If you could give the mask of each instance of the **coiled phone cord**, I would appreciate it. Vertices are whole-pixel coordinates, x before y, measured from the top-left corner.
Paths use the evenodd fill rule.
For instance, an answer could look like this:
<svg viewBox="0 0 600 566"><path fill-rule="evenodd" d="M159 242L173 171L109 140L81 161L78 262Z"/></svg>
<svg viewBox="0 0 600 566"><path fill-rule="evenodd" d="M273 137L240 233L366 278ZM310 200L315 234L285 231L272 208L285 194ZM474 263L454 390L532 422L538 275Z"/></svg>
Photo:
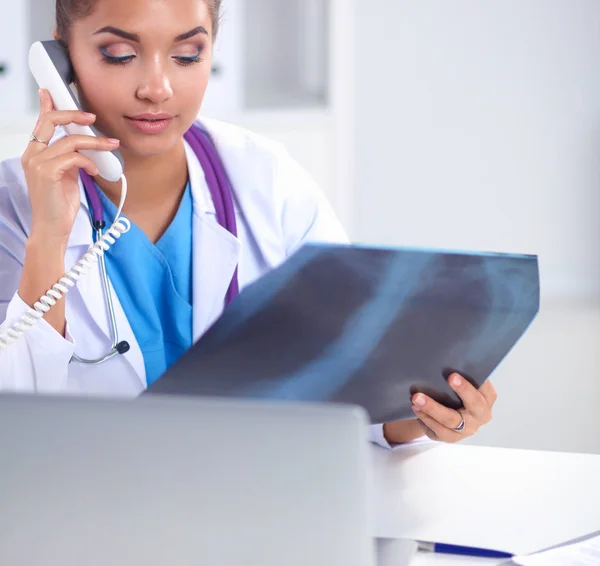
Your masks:
<svg viewBox="0 0 600 566"><path fill-rule="evenodd" d="M121 180L121 197L115 220L111 226L102 237L93 245L89 249L71 270L67 273L43 296L17 322L7 329L0 328L0 350L5 349L22 337L25 333L35 326L44 315L75 286L81 277L95 266L99 260L122 235L130 230L131 224L127 218L122 218L121 214L127 193L127 181L123 174Z"/></svg>

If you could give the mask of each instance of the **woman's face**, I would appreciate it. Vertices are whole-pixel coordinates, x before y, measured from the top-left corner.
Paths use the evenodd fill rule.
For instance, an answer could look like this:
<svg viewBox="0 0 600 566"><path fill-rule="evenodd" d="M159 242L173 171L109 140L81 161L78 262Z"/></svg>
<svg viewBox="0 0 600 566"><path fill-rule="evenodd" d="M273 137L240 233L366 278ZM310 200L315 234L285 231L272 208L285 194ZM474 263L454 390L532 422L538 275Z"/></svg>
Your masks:
<svg viewBox="0 0 600 566"><path fill-rule="evenodd" d="M69 50L76 76L79 95L84 108L97 115L96 127L104 134L121 140L121 151L141 156L157 155L166 152L177 144L198 115L210 74L212 59L212 22L210 9L205 0L97 0L92 14L73 23ZM144 114L165 114L170 118L166 121L153 123L135 118Z"/></svg>

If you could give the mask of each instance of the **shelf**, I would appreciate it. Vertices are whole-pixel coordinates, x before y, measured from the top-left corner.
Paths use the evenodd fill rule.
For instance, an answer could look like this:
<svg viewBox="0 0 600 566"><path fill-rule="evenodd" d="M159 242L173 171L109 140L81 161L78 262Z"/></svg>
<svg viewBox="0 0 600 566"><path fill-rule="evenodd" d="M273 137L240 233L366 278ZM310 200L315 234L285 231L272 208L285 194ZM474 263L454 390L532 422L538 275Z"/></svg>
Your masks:
<svg viewBox="0 0 600 566"><path fill-rule="evenodd" d="M329 94L329 0L253 0L252 9L246 5L244 9L243 46L244 95L241 102L246 110L270 107L287 108L296 106L301 108L327 106Z"/></svg>

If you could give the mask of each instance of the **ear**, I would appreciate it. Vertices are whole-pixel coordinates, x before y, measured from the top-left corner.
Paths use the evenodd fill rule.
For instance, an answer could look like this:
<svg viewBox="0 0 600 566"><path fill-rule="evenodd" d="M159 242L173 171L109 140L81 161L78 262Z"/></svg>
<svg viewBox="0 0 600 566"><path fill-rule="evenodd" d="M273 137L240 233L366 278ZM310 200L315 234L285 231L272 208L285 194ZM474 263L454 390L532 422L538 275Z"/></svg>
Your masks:
<svg viewBox="0 0 600 566"><path fill-rule="evenodd" d="M52 35L54 40L59 40L59 38L58 33L56 29L54 29Z"/></svg>

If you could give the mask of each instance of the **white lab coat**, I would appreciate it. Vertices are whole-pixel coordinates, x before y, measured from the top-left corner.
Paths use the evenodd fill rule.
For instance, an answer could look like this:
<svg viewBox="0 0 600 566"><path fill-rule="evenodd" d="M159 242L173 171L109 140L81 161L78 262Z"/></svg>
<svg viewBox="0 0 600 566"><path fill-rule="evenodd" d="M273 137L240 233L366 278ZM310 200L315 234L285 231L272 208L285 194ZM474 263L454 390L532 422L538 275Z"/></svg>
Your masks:
<svg viewBox="0 0 600 566"><path fill-rule="evenodd" d="M186 145L193 203L193 331L194 341L198 340L223 311L225 294L237 264L240 290L282 262L305 242L347 242L347 237L326 199L310 176L287 153L282 146L240 128L212 120L203 120L213 137L233 186L238 235L237 239L217 223L214 207L202 169L192 150ZM67 333L64 338L43 320L12 346L0 352L0 391L135 397L146 388L145 368L141 351L117 296L113 294L119 339L129 342L131 350L98 366L70 363L73 353L90 360L104 355L110 346L109 325L99 271L92 268L66 296ZM29 309L17 294L24 259L25 245L31 227L31 213L24 174L19 157L0 164L0 320L11 326ZM81 184L81 205L69 241L65 259L66 271L75 265L93 242L86 197ZM381 425L373 425L370 432L372 440L386 446ZM65 134L57 133L53 141Z"/></svg>

